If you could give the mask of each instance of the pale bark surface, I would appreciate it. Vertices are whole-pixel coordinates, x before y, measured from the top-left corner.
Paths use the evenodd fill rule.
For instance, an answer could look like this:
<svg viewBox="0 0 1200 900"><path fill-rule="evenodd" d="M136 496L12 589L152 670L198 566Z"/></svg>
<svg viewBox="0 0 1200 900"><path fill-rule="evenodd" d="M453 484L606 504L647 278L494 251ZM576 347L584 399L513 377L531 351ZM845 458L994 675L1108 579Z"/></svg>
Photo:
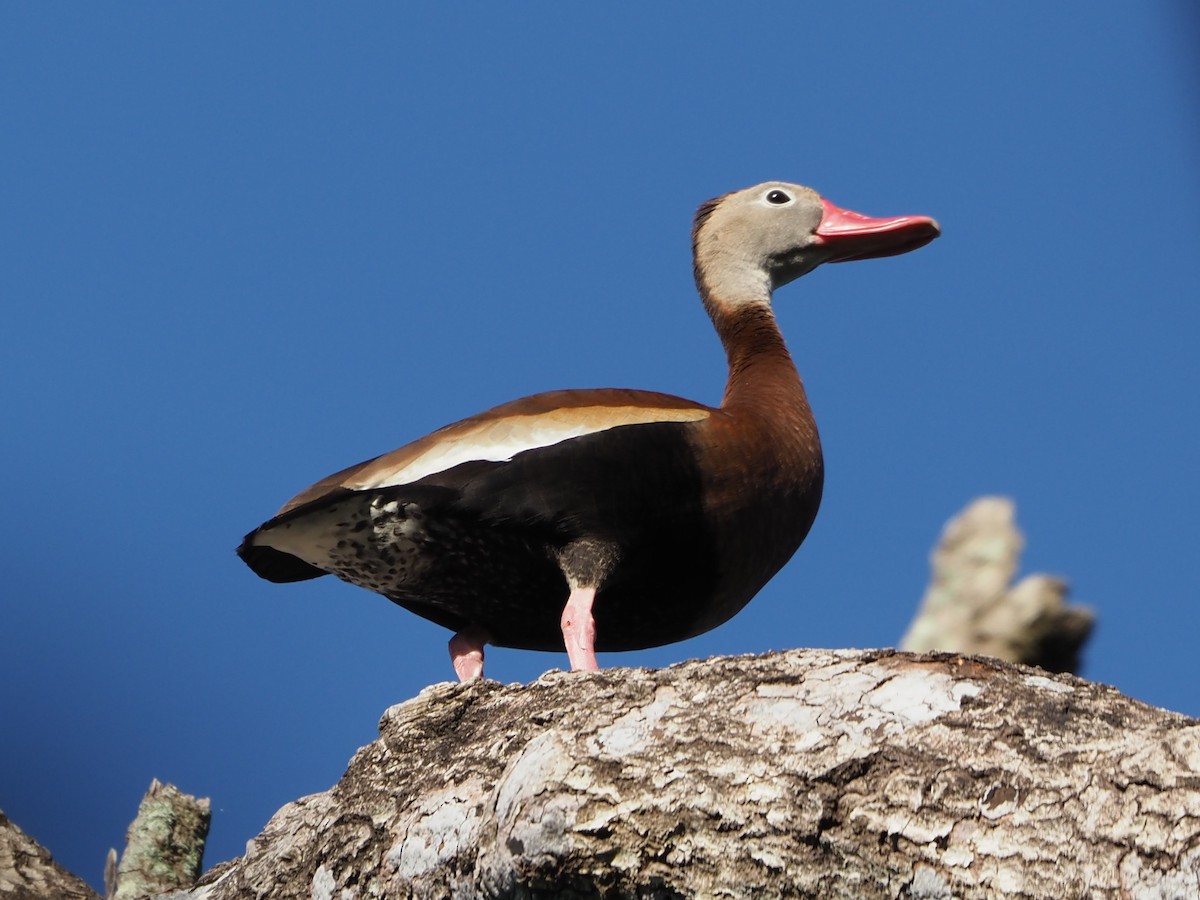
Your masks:
<svg viewBox="0 0 1200 900"><path fill-rule="evenodd" d="M1060 577L1043 574L1028 575L1013 586L1025 540L1015 523L1015 504L1005 497L980 497L948 522L931 556L932 578L918 611L899 647L916 652L936 650L991 656L1008 661L1036 665L1057 672L1079 672L1081 649L1090 635L1095 615L1084 606L1067 604L1068 583Z"/></svg>
<svg viewBox="0 0 1200 900"><path fill-rule="evenodd" d="M61 868L52 858L51 854L0 812L0 900L101 900L81 879Z"/></svg>
<svg viewBox="0 0 1200 900"><path fill-rule="evenodd" d="M242 858L217 867L180 898L531 898L535 897L1180 898L1200 896L1200 722L1138 703L1105 686L990 660L881 651L808 651L690 662L662 670L613 669L592 673L551 673L529 685L438 684L384 713L379 740L359 750L338 785L280 809Z"/></svg>

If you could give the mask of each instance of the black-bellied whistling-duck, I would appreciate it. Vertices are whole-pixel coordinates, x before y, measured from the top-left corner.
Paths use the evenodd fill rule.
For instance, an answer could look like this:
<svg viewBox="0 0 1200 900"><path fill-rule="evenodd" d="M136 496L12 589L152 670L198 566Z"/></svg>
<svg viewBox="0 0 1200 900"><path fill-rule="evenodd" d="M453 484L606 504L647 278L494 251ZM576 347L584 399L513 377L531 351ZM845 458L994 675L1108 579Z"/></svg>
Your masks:
<svg viewBox="0 0 1200 900"><path fill-rule="evenodd" d="M729 373L722 404L712 407L660 393L619 389L557 391L516 400L451 425L389 453L331 475L293 498L278 514L247 536L237 552L259 576L280 583L332 574L382 594L396 603L456 632L449 645L455 670L462 680L482 676L484 644L539 650L566 649L573 669L597 669L595 651L639 649L679 641L713 628L736 614L790 558L808 533L820 503L823 478L822 452L807 397L771 310L772 291L822 264L899 254L921 247L940 234L936 221L926 217L872 218L838 208L805 186L772 181L711 200L698 209L693 230L694 270L698 290L728 355Z"/></svg>

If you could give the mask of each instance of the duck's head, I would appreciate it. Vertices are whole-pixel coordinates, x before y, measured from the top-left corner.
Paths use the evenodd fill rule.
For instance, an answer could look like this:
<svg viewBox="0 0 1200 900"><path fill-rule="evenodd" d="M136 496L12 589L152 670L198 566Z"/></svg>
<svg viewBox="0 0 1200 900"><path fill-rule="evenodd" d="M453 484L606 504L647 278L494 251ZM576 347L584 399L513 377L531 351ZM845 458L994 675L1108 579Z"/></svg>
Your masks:
<svg viewBox="0 0 1200 900"><path fill-rule="evenodd" d="M696 214L693 232L695 276L701 293L707 301L734 303L769 299L771 291L801 276L821 264L895 255L922 247L941 233L937 221L925 216L874 218L839 208L808 187L782 182L769 182L721 196L702 205Z"/></svg>

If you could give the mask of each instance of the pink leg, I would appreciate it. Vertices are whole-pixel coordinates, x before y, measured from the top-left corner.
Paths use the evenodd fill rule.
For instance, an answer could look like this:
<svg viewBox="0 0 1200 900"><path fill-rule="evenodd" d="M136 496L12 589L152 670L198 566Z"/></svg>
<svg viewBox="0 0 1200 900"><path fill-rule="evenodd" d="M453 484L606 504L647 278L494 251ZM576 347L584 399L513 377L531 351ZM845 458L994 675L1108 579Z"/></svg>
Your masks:
<svg viewBox="0 0 1200 900"><path fill-rule="evenodd" d="M449 649L453 665L460 681L465 682L483 677L484 647L490 638L486 632L474 626L470 626L456 634L449 640Z"/></svg>
<svg viewBox="0 0 1200 900"><path fill-rule="evenodd" d="M594 652L595 634L595 624L592 612L596 589L592 587L576 587L572 589L561 619L561 624L566 650L573 670L595 671L599 668Z"/></svg>

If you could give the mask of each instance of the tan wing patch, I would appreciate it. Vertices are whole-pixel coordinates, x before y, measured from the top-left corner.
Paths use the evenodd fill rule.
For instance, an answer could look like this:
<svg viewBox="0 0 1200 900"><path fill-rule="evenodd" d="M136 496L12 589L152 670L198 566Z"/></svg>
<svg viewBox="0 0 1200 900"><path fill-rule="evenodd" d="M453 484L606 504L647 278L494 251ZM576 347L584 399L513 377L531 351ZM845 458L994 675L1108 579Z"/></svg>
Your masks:
<svg viewBox="0 0 1200 900"><path fill-rule="evenodd" d="M451 426L371 463L355 472L342 483L344 487L355 490L368 490L411 483L469 461L508 461L521 452L554 445L570 439L627 425L699 421L710 416L710 410L701 407L655 408L636 406L594 406L557 409L532 415L512 415Z"/></svg>

